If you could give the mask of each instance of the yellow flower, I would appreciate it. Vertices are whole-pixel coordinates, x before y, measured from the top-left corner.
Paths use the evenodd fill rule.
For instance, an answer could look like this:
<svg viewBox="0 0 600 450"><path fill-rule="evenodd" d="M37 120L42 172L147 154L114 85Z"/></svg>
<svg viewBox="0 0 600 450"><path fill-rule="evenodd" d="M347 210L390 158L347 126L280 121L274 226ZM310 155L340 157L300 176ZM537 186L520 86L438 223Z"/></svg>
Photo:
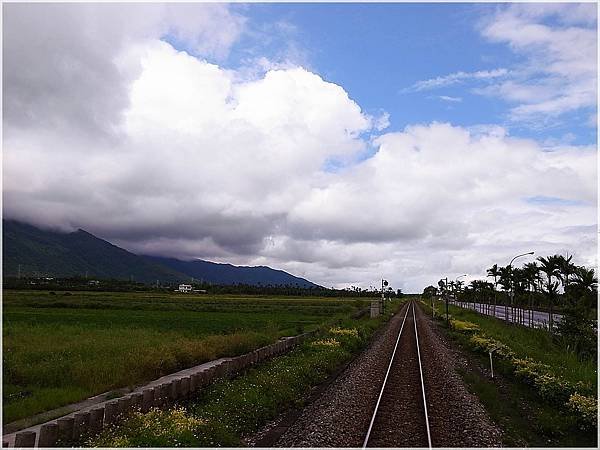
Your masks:
<svg viewBox="0 0 600 450"><path fill-rule="evenodd" d="M472 332L480 330L479 326L471 322L452 319L450 321L452 327L456 330L462 332Z"/></svg>
<svg viewBox="0 0 600 450"><path fill-rule="evenodd" d="M597 398L585 396L575 393L571 395L567 404L574 411L578 413L583 423L583 428L593 427L597 427Z"/></svg>
<svg viewBox="0 0 600 450"><path fill-rule="evenodd" d="M328 331L332 334L346 336L358 337L358 330L353 328L354 329L346 329L337 327L333 327Z"/></svg>
<svg viewBox="0 0 600 450"><path fill-rule="evenodd" d="M340 342L335 339L322 339L320 340L315 341L311 344L314 346L331 347L338 347L340 346Z"/></svg>

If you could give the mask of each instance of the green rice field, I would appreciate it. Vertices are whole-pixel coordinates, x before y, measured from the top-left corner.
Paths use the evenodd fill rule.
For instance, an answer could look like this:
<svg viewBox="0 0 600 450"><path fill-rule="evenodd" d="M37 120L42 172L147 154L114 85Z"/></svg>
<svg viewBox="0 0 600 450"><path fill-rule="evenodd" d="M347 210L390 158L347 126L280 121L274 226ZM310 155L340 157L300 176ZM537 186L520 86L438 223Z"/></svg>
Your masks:
<svg viewBox="0 0 600 450"><path fill-rule="evenodd" d="M3 291L3 424L118 388L136 385L184 368L220 357L240 354L273 341L282 336L297 334L348 316L366 306L367 299L218 296L147 292L140 293L16 291Z"/></svg>

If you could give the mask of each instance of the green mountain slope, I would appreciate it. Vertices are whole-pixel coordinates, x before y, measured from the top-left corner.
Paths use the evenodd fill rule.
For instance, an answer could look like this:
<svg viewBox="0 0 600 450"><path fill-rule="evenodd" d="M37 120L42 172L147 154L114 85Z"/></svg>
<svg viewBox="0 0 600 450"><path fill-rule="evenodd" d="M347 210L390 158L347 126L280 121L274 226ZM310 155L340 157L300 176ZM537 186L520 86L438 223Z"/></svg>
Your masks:
<svg viewBox="0 0 600 450"><path fill-rule="evenodd" d="M306 288L319 287L308 280L294 276L286 272L264 266L252 267L243 267L226 264L219 264L201 260L183 261L176 259L136 255L82 230L69 233L63 233L45 230L13 220L3 220L3 277L14 277L20 273L24 277L40 277L44 276L57 277L87 276L89 278L132 280L145 283L189 281L193 278L199 281L222 285L247 284L251 285L292 286Z"/></svg>
<svg viewBox="0 0 600 450"><path fill-rule="evenodd" d="M244 284L257 286L261 285L265 286L269 285L274 286L296 286L302 288L319 288L321 287L303 278L294 276L284 271L275 269L265 266L234 266L230 264L224 264L211 262L198 259L190 261L183 261L171 258L151 257L146 257L148 259L194 278L194 279L220 285Z"/></svg>
<svg viewBox="0 0 600 450"><path fill-rule="evenodd" d="M189 277L172 269L160 265L125 250L82 230L69 233L62 233L44 230L22 223L10 220L3 220L3 276L17 276L20 266L21 276L42 276L65 277L86 275L90 278L102 278L131 279L144 282L165 281L177 281L189 279Z"/></svg>

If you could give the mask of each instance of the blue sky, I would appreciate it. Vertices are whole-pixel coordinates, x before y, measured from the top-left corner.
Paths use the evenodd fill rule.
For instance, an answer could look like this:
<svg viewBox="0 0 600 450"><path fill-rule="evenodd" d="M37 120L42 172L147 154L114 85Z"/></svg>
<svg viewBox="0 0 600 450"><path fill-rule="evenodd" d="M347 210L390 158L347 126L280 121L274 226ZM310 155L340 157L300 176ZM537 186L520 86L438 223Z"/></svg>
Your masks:
<svg viewBox="0 0 600 450"><path fill-rule="evenodd" d="M311 4L253 4L232 6L248 19L246 33L232 48L224 65L237 68L256 56L266 56L275 61L283 59L305 66L319 74L326 80L341 85L367 113L376 115L385 110L390 116L390 131L402 130L406 125L436 121L465 126L496 124L505 127L511 135L579 145L596 144L596 130L587 123L595 108L583 108L566 113L545 123L537 120L534 125L509 119L509 110L514 104L502 98L474 93L473 89L486 86L486 82L467 80L435 89L410 91L414 83L459 72L489 71L499 69L513 70L526 62L527 56L513 51L505 42L493 42L481 35L482 23L498 11L498 4ZM543 20L549 26L556 26L556 17L550 16ZM536 83L535 76L528 80Z"/></svg>

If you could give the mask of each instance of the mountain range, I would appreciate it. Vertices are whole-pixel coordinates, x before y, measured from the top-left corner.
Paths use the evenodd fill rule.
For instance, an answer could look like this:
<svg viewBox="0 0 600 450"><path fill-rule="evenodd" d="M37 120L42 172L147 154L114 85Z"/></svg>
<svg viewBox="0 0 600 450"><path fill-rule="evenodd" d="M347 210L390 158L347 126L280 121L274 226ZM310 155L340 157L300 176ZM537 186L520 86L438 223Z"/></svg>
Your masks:
<svg viewBox="0 0 600 450"><path fill-rule="evenodd" d="M3 264L2 271L4 277L25 276L38 276L61 277L84 276L91 278L106 278L141 281L145 283L164 282L182 282L194 280L223 285L245 284L252 285L295 286L307 288L319 286L307 280L266 266L248 267L217 263L196 259L187 261L178 259L134 254L94 235L82 229L68 233L46 230L21 222L4 219L3 224Z"/></svg>

